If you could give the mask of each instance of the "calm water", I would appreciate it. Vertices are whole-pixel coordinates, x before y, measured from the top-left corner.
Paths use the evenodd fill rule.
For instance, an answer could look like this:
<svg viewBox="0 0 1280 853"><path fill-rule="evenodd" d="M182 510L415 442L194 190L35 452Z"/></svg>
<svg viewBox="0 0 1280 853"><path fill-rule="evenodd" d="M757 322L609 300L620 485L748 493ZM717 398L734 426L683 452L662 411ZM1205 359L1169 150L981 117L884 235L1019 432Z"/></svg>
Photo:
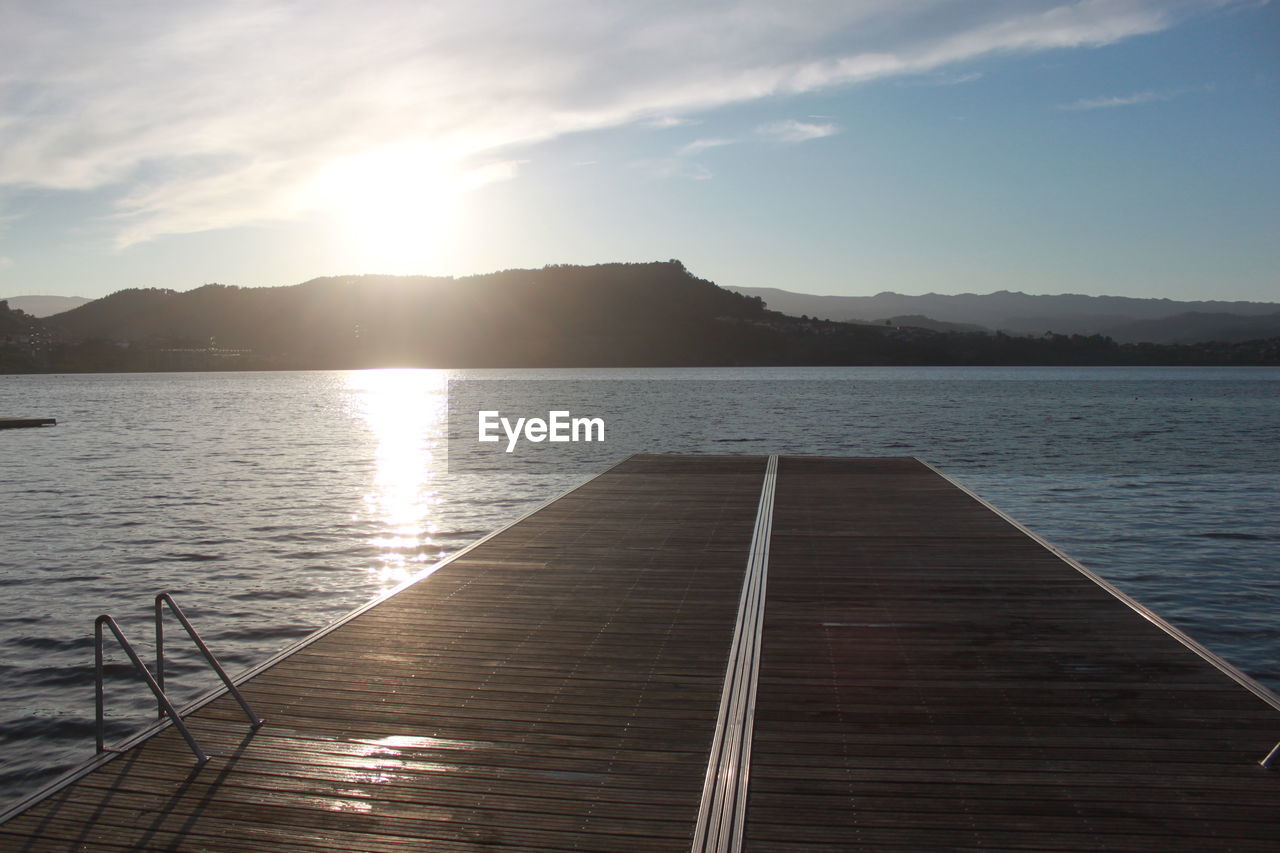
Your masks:
<svg viewBox="0 0 1280 853"><path fill-rule="evenodd" d="M148 657L152 595L171 590L232 673L259 661L603 467L601 455L632 449L691 452L921 456L969 486L1274 689L1280 678L1280 369L835 368L631 371L413 371L37 376L0 376L0 415L57 417L54 429L0 431L0 805L90 756L93 748L93 620L110 611ZM531 454L486 465L445 465L446 382L450 377L611 380L583 386L627 424L628 446L559 445L556 454ZM148 723L153 709L145 690L117 665L108 688L109 739L118 738ZM214 684L179 646L170 671L174 694L186 702ZM620 393L641 399L613 409Z"/></svg>

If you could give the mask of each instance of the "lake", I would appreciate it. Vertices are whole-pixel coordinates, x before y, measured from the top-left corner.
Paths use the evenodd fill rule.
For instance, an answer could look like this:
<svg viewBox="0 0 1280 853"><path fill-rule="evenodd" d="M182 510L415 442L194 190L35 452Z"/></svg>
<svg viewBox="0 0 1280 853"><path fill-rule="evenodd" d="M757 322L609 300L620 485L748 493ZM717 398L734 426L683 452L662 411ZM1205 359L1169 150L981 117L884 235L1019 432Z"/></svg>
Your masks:
<svg viewBox="0 0 1280 853"><path fill-rule="evenodd" d="M387 371L0 376L0 415L58 418L55 428L0 431L0 801L14 799L93 754L93 622L98 613L111 613L149 660L152 598L171 591L230 672L258 662L633 451L919 456L977 492L1274 690L1280 678L1280 368L748 368L671 370ZM493 393L512 406L572 405L605 418L607 442L536 445L478 455L457 436L474 430L458 400ZM107 694L109 741L149 723L154 703L114 649ZM171 627L169 682L180 704L206 691L216 682L185 644Z"/></svg>

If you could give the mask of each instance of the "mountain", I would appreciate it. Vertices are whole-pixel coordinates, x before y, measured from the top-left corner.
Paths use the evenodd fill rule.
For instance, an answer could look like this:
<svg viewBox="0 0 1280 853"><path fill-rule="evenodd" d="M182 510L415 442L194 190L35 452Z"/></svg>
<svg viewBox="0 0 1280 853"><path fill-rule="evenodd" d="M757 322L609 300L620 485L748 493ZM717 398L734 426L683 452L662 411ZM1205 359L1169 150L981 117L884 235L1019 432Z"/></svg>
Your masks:
<svg viewBox="0 0 1280 853"><path fill-rule="evenodd" d="M49 327L64 342L100 339L164 349L189 348L247 349L276 366L341 367L395 364L446 366L535 366L734 363L755 353L766 330L749 322L765 315L761 301L730 292L689 274L678 261L648 264L606 264L592 267L552 266L536 270L512 270L464 278L357 276L320 278L291 287L254 288L208 285L186 292L153 289L121 291L49 319Z"/></svg>
<svg viewBox="0 0 1280 853"><path fill-rule="evenodd" d="M32 330L40 328L39 321L23 311L12 308L5 300L0 300L0 337L6 340L11 335L28 335Z"/></svg>
<svg viewBox="0 0 1280 853"><path fill-rule="evenodd" d="M975 324L940 321L920 315L900 315L875 322L889 326L926 329L944 332L974 332L985 333L991 331L985 327Z"/></svg>
<svg viewBox="0 0 1280 853"><path fill-rule="evenodd" d="M1205 341L1244 341L1265 338L1280 337L1280 312L1265 315L1243 316L1237 314L1188 312L1156 319L1135 321L1107 328L1104 333L1119 342L1150 342L1168 344L1187 344Z"/></svg>
<svg viewBox="0 0 1280 853"><path fill-rule="evenodd" d="M679 261L517 269L463 278L372 276L327 277L288 287L245 288L211 284L186 292L158 289L128 289L42 320L0 304L0 322L14 327L0 336L0 372L49 372L264 369L325 369L379 367L598 367L780 365L983 365L1280 364L1280 339L1197 345L1121 344L1100 335L1015 335L966 329L956 322L900 314L874 325L794 317L766 309L762 299L733 292L691 274Z"/></svg>
<svg viewBox="0 0 1280 853"><path fill-rule="evenodd" d="M929 294L916 296L886 292L871 296L823 296L797 293L771 288L729 288L735 292L762 298L770 309L794 316L805 315L836 320L876 322L909 314L945 323L971 324L1012 334L1110 334L1111 329L1128 336L1128 326L1139 332L1146 327L1134 324L1188 314L1223 315L1245 318L1270 315L1280 312L1280 303L1268 302L1185 301L1071 294L1037 295L1006 291L984 294L941 295ZM1216 329L1226 329L1233 321L1226 320L1203 324L1204 334L1214 334ZM1151 326L1152 342L1173 342L1159 326ZM1241 340L1237 337L1225 338L1203 337L1198 340ZM1193 322L1183 327L1192 334ZM1178 341L1187 340L1178 332Z"/></svg>
<svg viewBox="0 0 1280 853"><path fill-rule="evenodd" d="M78 307L91 301L82 297L71 297L48 295L25 295L5 298L12 310L20 310L32 316L40 318L51 316Z"/></svg>

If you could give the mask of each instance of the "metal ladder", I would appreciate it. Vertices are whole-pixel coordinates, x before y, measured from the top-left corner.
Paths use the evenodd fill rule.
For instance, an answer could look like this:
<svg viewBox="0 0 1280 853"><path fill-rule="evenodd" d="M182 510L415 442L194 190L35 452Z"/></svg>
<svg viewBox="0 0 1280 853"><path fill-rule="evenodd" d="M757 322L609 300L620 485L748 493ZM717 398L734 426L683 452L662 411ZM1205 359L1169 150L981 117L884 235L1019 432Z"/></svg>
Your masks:
<svg viewBox="0 0 1280 853"><path fill-rule="evenodd" d="M96 748L98 753L122 751L104 746L104 695L103 626L108 627L132 663L136 672L140 675L156 697L159 719L168 717L178 729L197 759L197 766L209 760L184 723L178 710L164 692L164 645L163 610L166 603L211 667L240 705L248 718L252 730L257 730L264 722L253 710L199 635L171 595L167 592L156 595L155 601L156 675L152 675L122 631L114 618L106 614L100 615L95 622L95 692L96 714Z"/></svg>

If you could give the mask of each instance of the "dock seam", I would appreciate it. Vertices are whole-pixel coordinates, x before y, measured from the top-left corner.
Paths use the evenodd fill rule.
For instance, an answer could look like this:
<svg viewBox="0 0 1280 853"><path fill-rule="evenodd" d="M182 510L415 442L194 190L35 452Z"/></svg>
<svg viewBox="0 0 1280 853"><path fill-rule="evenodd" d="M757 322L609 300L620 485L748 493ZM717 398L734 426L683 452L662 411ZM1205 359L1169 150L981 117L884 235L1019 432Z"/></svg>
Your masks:
<svg viewBox="0 0 1280 853"><path fill-rule="evenodd" d="M760 654L774 498L776 491L778 456L772 454L768 459L743 584L735 627L692 846L693 853L740 851L743 843Z"/></svg>

